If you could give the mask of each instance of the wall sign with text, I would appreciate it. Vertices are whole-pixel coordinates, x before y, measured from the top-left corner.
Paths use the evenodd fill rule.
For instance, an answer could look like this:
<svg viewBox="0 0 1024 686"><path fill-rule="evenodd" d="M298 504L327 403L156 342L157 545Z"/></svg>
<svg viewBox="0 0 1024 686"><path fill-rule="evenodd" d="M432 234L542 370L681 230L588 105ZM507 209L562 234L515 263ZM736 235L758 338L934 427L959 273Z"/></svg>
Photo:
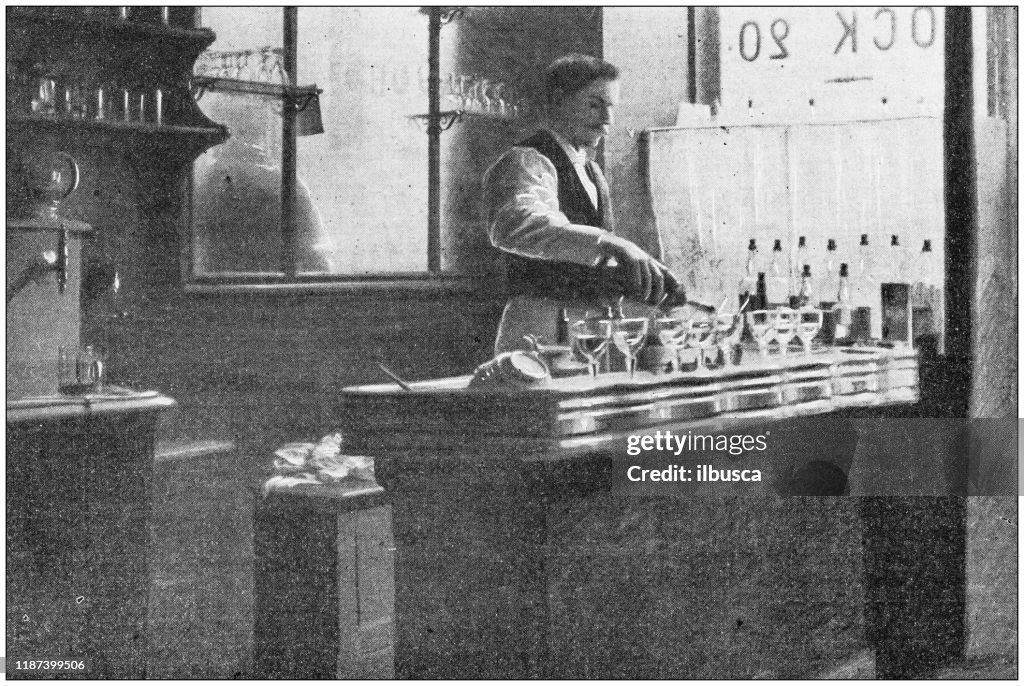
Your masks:
<svg viewBox="0 0 1024 686"><path fill-rule="evenodd" d="M757 118L782 119L790 121L859 119L941 115L943 100L944 48L944 9L935 7L724 7L720 9L721 79L722 114L735 117L744 114Z"/></svg>

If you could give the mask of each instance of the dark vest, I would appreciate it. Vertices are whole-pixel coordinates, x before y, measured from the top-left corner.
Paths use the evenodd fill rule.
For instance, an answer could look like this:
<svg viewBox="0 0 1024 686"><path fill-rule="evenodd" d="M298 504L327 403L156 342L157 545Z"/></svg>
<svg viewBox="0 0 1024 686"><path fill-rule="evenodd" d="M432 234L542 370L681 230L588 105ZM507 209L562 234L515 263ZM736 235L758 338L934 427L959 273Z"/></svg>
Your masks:
<svg viewBox="0 0 1024 686"><path fill-rule="evenodd" d="M526 295L563 300L599 301L615 297L622 291L610 269L605 267L592 267L574 263L525 257L510 253L504 253L507 271L507 279L510 295ZM612 230L612 226L605 226L602 217L611 217L610 211L599 199L599 207L595 209L571 162L561 147L549 132L541 130L517 146L533 148L552 162L557 174L559 208L572 223L593 226ZM599 191L599 197L607 194Z"/></svg>

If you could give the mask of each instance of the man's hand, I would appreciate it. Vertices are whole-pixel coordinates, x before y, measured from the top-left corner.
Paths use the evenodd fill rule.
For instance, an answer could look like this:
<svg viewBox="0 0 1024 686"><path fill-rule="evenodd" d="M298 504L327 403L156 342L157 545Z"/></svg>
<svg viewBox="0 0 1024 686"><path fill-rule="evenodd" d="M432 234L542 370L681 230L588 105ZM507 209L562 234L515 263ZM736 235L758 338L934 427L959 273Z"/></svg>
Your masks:
<svg viewBox="0 0 1024 686"><path fill-rule="evenodd" d="M600 237L598 243L606 260L613 257L624 272L624 280L625 296L652 305L660 304L667 293L673 292L678 286L678 281L665 266L633 242L612 234L607 234Z"/></svg>

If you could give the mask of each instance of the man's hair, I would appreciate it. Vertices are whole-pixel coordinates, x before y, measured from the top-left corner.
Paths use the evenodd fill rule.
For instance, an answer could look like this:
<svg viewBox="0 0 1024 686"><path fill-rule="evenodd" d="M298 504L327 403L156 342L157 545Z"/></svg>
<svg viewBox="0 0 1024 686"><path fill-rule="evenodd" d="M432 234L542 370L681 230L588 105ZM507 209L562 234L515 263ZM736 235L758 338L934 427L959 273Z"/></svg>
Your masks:
<svg viewBox="0 0 1024 686"><path fill-rule="evenodd" d="M562 97L575 93L585 88L593 82L601 79L614 80L619 77L619 70L613 65L601 59L587 55L572 53L559 58L552 62L545 70L545 95L546 103L550 106Z"/></svg>

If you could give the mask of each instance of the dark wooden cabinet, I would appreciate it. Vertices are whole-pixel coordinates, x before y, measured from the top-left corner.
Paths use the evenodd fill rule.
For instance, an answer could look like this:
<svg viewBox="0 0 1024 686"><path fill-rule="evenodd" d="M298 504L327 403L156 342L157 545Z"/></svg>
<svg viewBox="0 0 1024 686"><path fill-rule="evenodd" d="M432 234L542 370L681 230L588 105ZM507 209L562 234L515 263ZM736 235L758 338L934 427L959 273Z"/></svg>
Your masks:
<svg viewBox="0 0 1024 686"><path fill-rule="evenodd" d="M209 29L183 27L177 15L169 17L170 24L161 23L158 7L152 22L141 16L119 19L115 8L21 8L8 8L7 113L8 144L24 155L40 144L58 148L87 147L118 150L135 163L170 161L189 162L209 147L227 138L227 128L210 121L197 106L191 90L192 66L201 52L216 38Z"/></svg>
<svg viewBox="0 0 1024 686"><path fill-rule="evenodd" d="M174 405L171 399L153 394L116 400L70 401L65 405L7 406L7 655L12 659L84 659L89 666L84 678L141 678L145 676L147 640L148 558L154 439L159 412Z"/></svg>

